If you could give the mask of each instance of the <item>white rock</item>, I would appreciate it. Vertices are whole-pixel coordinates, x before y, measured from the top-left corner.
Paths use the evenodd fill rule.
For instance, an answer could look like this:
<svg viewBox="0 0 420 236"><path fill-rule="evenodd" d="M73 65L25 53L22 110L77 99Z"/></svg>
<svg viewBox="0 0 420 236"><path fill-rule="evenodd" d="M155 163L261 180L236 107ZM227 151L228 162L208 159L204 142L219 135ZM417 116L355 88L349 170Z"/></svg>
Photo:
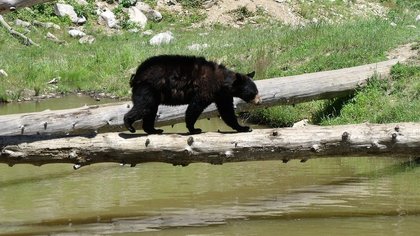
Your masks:
<svg viewBox="0 0 420 236"><path fill-rule="evenodd" d="M28 27L32 24L30 23L29 22L18 19L16 19L14 23L16 26Z"/></svg>
<svg viewBox="0 0 420 236"><path fill-rule="evenodd" d="M145 14L139 9L135 7L130 7L128 10L129 19L130 21L135 23L136 24L141 28L144 29L144 26L145 28L147 22L147 18Z"/></svg>
<svg viewBox="0 0 420 236"><path fill-rule="evenodd" d="M298 122L294 123L292 127L296 127L295 128L299 127L299 128L307 126L309 124L309 120L308 119L304 119Z"/></svg>
<svg viewBox="0 0 420 236"><path fill-rule="evenodd" d="M143 32L143 35L150 36L154 33L153 32L152 30L147 30Z"/></svg>
<svg viewBox="0 0 420 236"><path fill-rule="evenodd" d="M58 30L62 29L61 28L60 26L51 22L42 22L35 20L33 21L33 25L46 28L48 29L51 28Z"/></svg>
<svg viewBox="0 0 420 236"><path fill-rule="evenodd" d="M79 39L79 43L84 44L91 44L95 41L95 37L94 37L90 35L86 35L84 36Z"/></svg>
<svg viewBox="0 0 420 236"><path fill-rule="evenodd" d="M104 12L100 13L100 17L105 21L107 26L110 28L118 28L118 22L115 16L115 14L111 11L107 9Z"/></svg>
<svg viewBox="0 0 420 236"><path fill-rule="evenodd" d="M394 27L398 25L397 24L393 22L391 22L390 25Z"/></svg>
<svg viewBox="0 0 420 236"><path fill-rule="evenodd" d="M88 5L88 2L85 0L76 0L76 1L78 4L83 6Z"/></svg>
<svg viewBox="0 0 420 236"><path fill-rule="evenodd" d="M151 20L156 21L160 21L162 18L162 14L159 12L153 9L146 3L142 2L138 2L135 7L145 14L148 19Z"/></svg>
<svg viewBox="0 0 420 236"><path fill-rule="evenodd" d="M189 46L187 46L187 49L194 51L200 51L200 50L208 48L208 44L193 44Z"/></svg>
<svg viewBox="0 0 420 236"><path fill-rule="evenodd" d="M55 14L61 17L63 17L68 16L73 23L82 24L86 22L86 18L83 16L79 18L74 10L73 6L69 5L70 4L56 3L54 7L54 10Z"/></svg>
<svg viewBox="0 0 420 236"><path fill-rule="evenodd" d="M5 70L1 69L0 70L0 77L7 77L8 75Z"/></svg>
<svg viewBox="0 0 420 236"><path fill-rule="evenodd" d="M54 41L59 41L59 39L53 34L49 32L47 32L46 38L49 39L50 39Z"/></svg>
<svg viewBox="0 0 420 236"><path fill-rule="evenodd" d="M417 14L416 21L420 21L420 13L418 16Z"/></svg>
<svg viewBox="0 0 420 236"><path fill-rule="evenodd" d="M80 38L86 35L85 33L79 30L76 29L72 29L67 32L69 33L71 37L75 37L76 39L76 37Z"/></svg>
<svg viewBox="0 0 420 236"><path fill-rule="evenodd" d="M174 38L172 34L173 33L168 31L166 32L160 33L152 37L149 42L152 45L157 45L168 44L174 40Z"/></svg>

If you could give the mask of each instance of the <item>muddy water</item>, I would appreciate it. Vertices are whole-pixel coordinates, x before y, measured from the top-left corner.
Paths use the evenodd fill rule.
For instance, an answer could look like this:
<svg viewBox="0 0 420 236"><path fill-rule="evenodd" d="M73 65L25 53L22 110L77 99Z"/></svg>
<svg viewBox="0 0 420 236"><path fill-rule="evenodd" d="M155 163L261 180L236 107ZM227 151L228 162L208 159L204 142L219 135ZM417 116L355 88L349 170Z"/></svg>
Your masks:
<svg viewBox="0 0 420 236"><path fill-rule="evenodd" d="M13 235L55 234L60 235L90 235L94 234L129 235L147 234L154 235L362 235L418 235L420 218L420 170L418 164L401 159L383 158L342 158L310 160L304 164L294 160L286 164L275 161L235 163L221 165L193 164L187 167L177 167L160 163L149 163L131 167L114 164L97 164L74 171L71 165L47 165L40 167L25 165L8 166L0 164L0 234ZM221 126L216 119L201 121L200 128L215 130Z"/></svg>

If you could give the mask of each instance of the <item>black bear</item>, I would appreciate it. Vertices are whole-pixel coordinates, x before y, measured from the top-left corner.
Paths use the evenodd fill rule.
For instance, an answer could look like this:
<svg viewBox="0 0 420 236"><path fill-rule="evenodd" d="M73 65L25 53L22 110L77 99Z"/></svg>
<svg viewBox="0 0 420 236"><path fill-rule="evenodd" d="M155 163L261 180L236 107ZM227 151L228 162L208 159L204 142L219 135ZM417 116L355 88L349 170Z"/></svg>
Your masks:
<svg viewBox="0 0 420 236"><path fill-rule="evenodd" d="M124 117L124 124L129 131L134 133L136 131L132 124L137 120L143 119L143 130L149 134L161 134L163 130L154 128L154 123L159 104L172 105L188 104L185 117L186 126L191 134L196 134L201 133L201 129L194 128L194 124L204 109L214 101L221 117L226 124L239 132L247 132L252 131L249 127L239 125L234 110L233 97L238 97L249 103L259 104L261 100L256 86L252 79L255 73L255 71L246 75L234 72L228 69L224 66L207 60L202 57L173 55L162 55L149 58L138 67L136 74L132 75L130 82L132 89L132 95L133 107Z"/></svg>

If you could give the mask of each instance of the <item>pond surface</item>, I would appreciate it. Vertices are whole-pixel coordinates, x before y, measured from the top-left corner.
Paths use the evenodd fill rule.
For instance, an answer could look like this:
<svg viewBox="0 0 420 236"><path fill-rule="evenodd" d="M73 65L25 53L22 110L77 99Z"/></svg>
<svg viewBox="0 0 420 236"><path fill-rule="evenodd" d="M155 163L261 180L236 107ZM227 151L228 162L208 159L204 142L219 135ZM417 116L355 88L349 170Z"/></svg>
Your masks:
<svg viewBox="0 0 420 236"><path fill-rule="evenodd" d="M74 171L71 164L52 164L39 167L28 165L17 165L12 168L0 163L0 235L108 235L312 235L418 235L420 218L420 169L418 164L404 159L380 158L331 158L310 160L304 163L292 161L286 164L276 161L232 163L221 165L197 164L181 167L160 163L147 163L132 167L115 164L96 164ZM217 119L200 121L199 127L209 130L218 129L221 125Z"/></svg>

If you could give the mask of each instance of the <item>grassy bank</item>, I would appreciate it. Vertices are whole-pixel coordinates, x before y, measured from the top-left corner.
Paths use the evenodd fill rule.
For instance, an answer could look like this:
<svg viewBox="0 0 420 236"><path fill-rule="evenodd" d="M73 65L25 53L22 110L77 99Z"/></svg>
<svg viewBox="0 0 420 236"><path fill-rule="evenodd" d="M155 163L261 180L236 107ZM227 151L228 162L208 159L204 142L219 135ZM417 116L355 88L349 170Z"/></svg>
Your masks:
<svg viewBox="0 0 420 236"><path fill-rule="evenodd" d="M79 44L77 40L70 38L65 30L52 31L59 38L68 42L64 45L59 45L44 39L47 30L39 28L30 32L27 36L40 43L41 47L25 47L16 40L10 37L4 29L0 30L0 69L7 71L9 77L0 77L0 100L16 100L23 97L28 90L36 94L43 94L51 91L66 93L80 91L90 91L111 93L124 98L129 98L128 80L132 70L147 57L159 54L188 54L201 55L224 64L241 72L256 70L259 79L299 74L347 67L386 60L386 52L402 44L418 41L420 29L413 14L403 14L397 15L391 12L388 19L379 18L361 19L332 25L322 23L309 25L305 27L290 27L279 24L261 25L256 26L250 25L237 30L217 25L207 29L186 27L172 24L174 19L166 16L167 21L158 24L152 23L147 26L156 33L171 30L175 38L175 43L158 47L149 45L150 36L145 36L140 33L125 32L108 36L102 31L90 24L85 27L87 33L96 36L95 44ZM339 117L334 113L327 113L328 109L337 110L337 105L341 106L339 102L324 102L320 101L292 106L267 109L254 113L251 118L275 126L289 125L303 118L309 118L312 122L326 124L357 121L355 119ZM209 47L200 51L188 51L187 46L197 43L202 44L207 43ZM52 86L46 83L54 78L59 78L58 84ZM346 106L358 103L359 99L349 101L345 101ZM395 91L401 95L408 91L405 87ZM418 70L418 67L412 67L403 70ZM407 26L417 24L417 28ZM365 94L364 90L358 92Z"/></svg>

